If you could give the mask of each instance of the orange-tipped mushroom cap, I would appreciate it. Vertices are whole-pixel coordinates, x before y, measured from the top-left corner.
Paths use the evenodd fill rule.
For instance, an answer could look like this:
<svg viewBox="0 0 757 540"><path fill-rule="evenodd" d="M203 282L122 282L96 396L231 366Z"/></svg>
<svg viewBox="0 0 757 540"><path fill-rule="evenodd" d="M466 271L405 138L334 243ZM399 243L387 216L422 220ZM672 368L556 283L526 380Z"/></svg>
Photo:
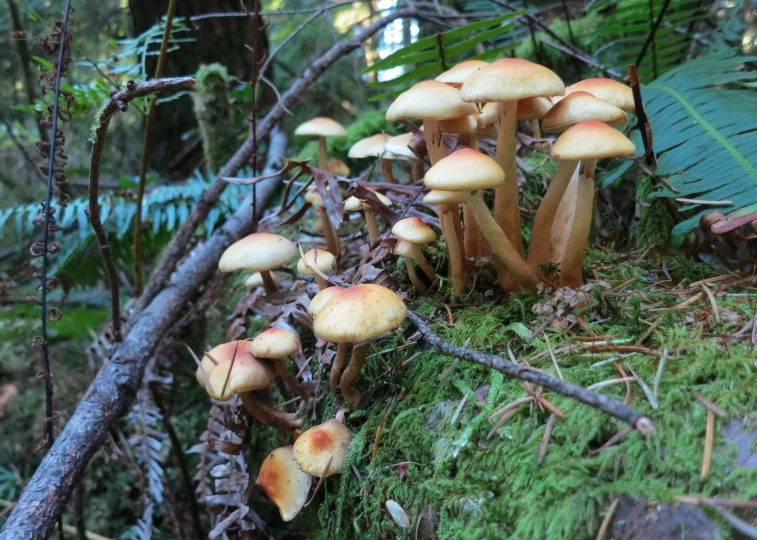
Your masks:
<svg viewBox="0 0 757 540"><path fill-rule="evenodd" d="M223 272L231 272L243 269L255 271L266 271L289 263L298 253L296 246L288 239L279 235L261 232L252 234L232 244L223 254L219 262L219 269Z"/></svg>
<svg viewBox="0 0 757 540"><path fill-rule="evenodd" d="M418 217L409 217L398 221L392 228L392 233L399 238L408 242L421 245L436 241L436 233Z"/></svg>
<svg viewBox="0 0 757 540"><path fill-rule="evenodd" d="M338 159L334 159L328 163L328 170L332 173L338 176L349 176L350 170L348 166L343 161Z"/></svg>
<svg viewBox="0 0 757 540"><path fill-rule="evenodd" d="M401 325L407 314L407 309L401 298L388 288L373 284L352 286L336 294L325 304L315 317L313 327L316 337L332 343L359 343L386 335Z"/></svg>
<svg viewBox="0 0 757 540"><path fill-rule="evenodd" d="M312 248L305 253L304 258L300 258L297 265L297 272L304 275L311 275L315 274L314 268L323 273L327 273L331 268L335 260L334 255L327 251L315 248Z"/></svg>
<svg viewBox="0 0 757 540"><path fill-rule="evenodd" d="M308 309L308 313L311 317L315 317L323 307L333 296L342 291L345 290L344 287L336 286L331 286L320 291L314 296L309 305Z"/></svg>
<svg viewBox="0 0 757 540"><path fill-rule="evenodd" d="M517 120L525 120L542 119L545 115L552 107L552 103L547 97L535 97L523 99L518 101L517 110Z"/></svg>
<svg viewBox="0 0 757 540"><path fill-rule="evenodd" d="M414 119L445 120L475 114L477 110L473 104L466 103L461 99L459 90L441 82L435 81L423 81L416 84L408 90L398 96L386 112L386 121L392 122L404 119Z"/></svg>
<svg viewBox="0 0 757 540"><path fill-rule="evenodd" d="M555 142L550 152L550 156L557 159L581 161L580 160L596 159L612 157L629 156L634 154L636 149L634 144L622 133L604 123L597 121L586 121L575 125L564 132Z"/></svg>
<svg viewBox="0 0 757 540"><path fill-rule="evenodd" d="M627 112L635 112L635 107L633 97L633 93L630 87L624 84L609 78L590 78L578 82L565 88L565 95L578 91L582 91L587 92L600 99L606 101Z"/></svg>
<svg viewBox="0 0 757 540"><path fill-rule="evenodd" d="M269 366L261 362L250 353L248 344L246 353L240 354L239 350L233 361L233 368L231 358L214 367L209 375L211 389L206 389L213 398L225 401L230 399L237 393L263 389L268 387L274 381L275 375ZM241 344L249 342L240 342L240 350Z"/></svg>
<svg viewBox="0 0 757 540"><path fill-rule="evenodd" d="M438 76L435 80L449 85L456 88L459 88L471 74L480 68L489 64L487 62L480 60L466 60L454 66Z"/></svg>
<svg viewBox="0 0 757 540"><path fill-rule="evenodd" d="M348 428L341 422L335 419L330 419L322 424L312 427L300 435L294 445L293 449L295 461L302 471L313 476L327 476L341 473L343 464L352 435ZM325 469L331 459L330 465Z"/></svg>
<svg viewBox="0 0 757 540"><path fill-rule="evenodd" d="M215 361L220 365L232 359L236 349L236 359L248 356L252 356L250 349L250 342L246 341L232 341L215 347L203 355L201 362L202 367L209 378L212 371L216 366ZM199 366L196 371L196 377L199 384L207 390L206 383Z"/></svg>
<svg viewBox="0 0 757 540"><path fill-rule="evenodd" d="M549 97L557 95L563 95L565 88L563 82L554 72L543 66L518 58L503 58L479 69L470 75L461 88L461 97L464 101L472 103L497 102L510 102L532 97Z"/></svg>
<svg viewBox="0 0 757 540"><path fill-rule="evenodd" d="M273 450L266 458L262 464L255 484L262 487L269 499L276 504L284 521L290 521L298 514L306 502L312 481L312 477L299 468L294 458L293 446L290 445Z"/></svg>
<svg viewBox="0 0 757 540"><path fill-rule="evenodd" d="M424 184L431 189L451 191L473 191L498 187L504 182L505 173L495 160L486 155L469 148L465 148L456 151L442 159L428 170L424 178Z"/></svg>
<svg viewBox="0 0 757 540"><path fill-rule="evenodd" d="M554 105L544 117L542 125L544 131L556 133L565 131L571 126L583 121L594 120L613 126L623 125L627 120L626 114L619 108L582 90L571 93Z"/></svg>
<svg viewBox="0 0 757 540"><path fill-rule="evenodd" d="M298 126L293 134L300 136L344 137L348 137L346 130L342 125L330 118L326 117L316 117Z"/></svg>
<svg viewBox="0 0 757 540"><path fill-rule="evenodd" d="M382 133L380 133L360 140L351 147L348 153L348 157L353 159L381 157L386 150L385 145L389 138L388 136Z"/></svg>
<svg viewBox="0 0 757 540"><path fill-rule="evenodd" d="M252 354L260 358L266 358L275 359L284 358L294 353L299 350L300 344L298 336L294 333L286 329L275 327L271 327L254 338L250 343L249 349Z"/></svg>

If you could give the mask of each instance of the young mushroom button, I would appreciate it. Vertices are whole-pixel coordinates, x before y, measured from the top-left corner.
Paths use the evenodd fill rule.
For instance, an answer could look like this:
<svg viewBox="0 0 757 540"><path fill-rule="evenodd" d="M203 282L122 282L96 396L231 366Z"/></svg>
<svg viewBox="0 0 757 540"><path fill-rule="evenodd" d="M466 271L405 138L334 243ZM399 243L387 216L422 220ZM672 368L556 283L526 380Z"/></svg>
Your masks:
<svg viewBox="0 0 757 540"><path fill-rule="evenodd" d="M273 450L262 463L256 482L258 486L262 487L269 499L277 505L283 521L291 521L299 512L307 500L312 480L312 476L302 471L295 461L293 447L290 445Z"/></svg>
<svg viewBox="0 0 757 540"><path fill-rule="evenodd" d="M341 422L335 419L331 419L307 430L298 437L293 448L295 461L302 471L313 476L324 477L335 474L341 474L348 447L353 437L348 428Z"/></svg>
<svg viewBox="0 0 757 540"><path fill-rule="evenodd" d="M328 282L319 274L328 274L334 264L335 258L330 252L316 248L312 248L305 253L304 257L300 258L297 265L297 272L304 275L314 275L319 288L322 290L328 287Z"/></svg>
<svg viewBox="0 0 757 540"><path fill-rule="evenodd" d="M398 238L410 244L414 260L424 272L430 278L432 282L436 280L436 273L433 267L428 261L421 250L420 246L436 241L436 233L418 217L410 217L399 221L392 227L392 233Z"/></svg>
<svg viewBox="0 0 757 540"><path fill-rule="evenodd" d="M276 291L276 285L270 273L271 269L285 265L291 261L298 253L296 246L288 239L276 234L259 232L250 235L232 244L223 254L219 262L219 270L223 272L232 272L243 269L260 272L267 292L272 292Z"/></svg>

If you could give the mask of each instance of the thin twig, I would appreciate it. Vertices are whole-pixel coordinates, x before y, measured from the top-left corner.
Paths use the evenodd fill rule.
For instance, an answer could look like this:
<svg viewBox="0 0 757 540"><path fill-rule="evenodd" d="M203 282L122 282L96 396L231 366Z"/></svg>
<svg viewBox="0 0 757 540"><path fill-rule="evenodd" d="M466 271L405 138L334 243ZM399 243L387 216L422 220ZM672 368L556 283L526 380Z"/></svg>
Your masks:
<svg viewBox="0 0 757 540"><path fill-rule="evenodd" d="M595 393L577 385L557 379L541 371L508 361L496 356L483 353L450 344L440 337L424 322L422 318L410 310L407 316L420 332L426 341L444 354L488 367L509 376L548 388L562 395L579 401L627 423L643 434L650 434L655 428L648 417L621 403L606 396Z"/></svg>

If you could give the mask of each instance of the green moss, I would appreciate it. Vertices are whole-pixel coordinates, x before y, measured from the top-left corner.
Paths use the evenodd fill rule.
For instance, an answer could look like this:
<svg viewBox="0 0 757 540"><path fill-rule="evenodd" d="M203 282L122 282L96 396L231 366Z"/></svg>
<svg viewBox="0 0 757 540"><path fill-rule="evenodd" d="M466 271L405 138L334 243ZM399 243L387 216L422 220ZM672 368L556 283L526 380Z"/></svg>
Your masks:
<svg viewBox="0 0 757 540"><path fill-rule="evenodd" d="M636 198L641 202L650 206L641 205L639 219L636 229L636 239L639 246L655 245L658 249L665 249L670 246L672 229L675 225L675 221L666 207L663 199L657 198L648 198L654 187L650 177L643 175L638 178L636 186Z"/></svg>
<svg viewBox="0 0 757 540"><path fill-rule="evenodd" d="M223 165L231 156L237 146L235 130L231 129L233 125L232 116L233 112L229 97L229 84L230 78L226 67L220 64L201 65L196 75L197 85L193 96L195 112L203 139L203 150L206 158L208 171L212 174L218 172Z"/></svg>

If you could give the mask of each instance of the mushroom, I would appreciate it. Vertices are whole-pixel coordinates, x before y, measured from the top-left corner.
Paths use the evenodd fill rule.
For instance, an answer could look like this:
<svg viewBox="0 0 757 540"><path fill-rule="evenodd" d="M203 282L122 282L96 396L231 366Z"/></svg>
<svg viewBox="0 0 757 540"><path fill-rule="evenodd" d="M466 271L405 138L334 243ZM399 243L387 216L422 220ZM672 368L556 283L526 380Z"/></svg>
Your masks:
<svg viewBox="0 0 757 540"><path fill-rule="evenodd" d="M315 248L312 248L304 254L304 257L300 258L297 265L297 272L304 275L314 275L316 282L321 290L325 289L329 286L327 281L319 274L327 274L333 266L335 259L334 255L327 251Z"/></svg>
<svg viewBox="0 0 757 540"><path fill-rule="evenodd" d="M288 264L298 253L296 246L289 240L282 236L270 233L258 232L247 236L228 247L223 254L218 264L220 272L231 272L243 269L260 272L263 283L267 292L275 292L277 287L270 273L271 269Z"/></svg>
<svg viewBox="0 0 757 540"><path fill-rule="evenodd" d="M321 195L317 189L314 188L307 191L305 197L305 201L313 206L315 210L325 237L328 251L337 256L341 249L338 232L331 222L325 208L325 204Z"/></svg>
<svg viewBox="0 0 757 540"><path fill-rule="evenodd" d="M461 226L459 211L455 212L461 203L466 205L466 212L470 213L464 198L461 193L439 190L433 190L424 196L423 202L430 204L437 204L443 230L445 235ZM463 291L466 279L465 257L466 253L457 240L457 235L447 243L449 250L449 275L455 292L459 294Z"/></svg>
<svg viewBox="0 0 757 540"><path fill-rule="evenodd" d="M363 211L368 228L370 245L373 246L379 241L380 235L377 221L373 209L366 203L351 195L344 203L345 211L350 212L361 210ZM388 207L393 205L392 201L387 197L373 190L369 190L378 198L381 203Z"/></svg>
<svg viewBox="0 0 757 540"><path fill-rule="evenodd" d="M207 384L209 378L212 371L216 366L229 360L236 354L240 357L249 353L249 343L244 341L233 341L216 346L204 354L200 363L196 370L196 378L199 384L207 391L209 391Z"/></svg>
<svg viewBox="0 0 757 540"><path fill-rule="evenodd" d="M264 283L262 275L260 272L255 272L248 277L245 282L245 286L251 289L255 289L259 287L264 287ZM271 278L273 282L276 287L280 286L282 278L279 272L270 272Z"/></svg>
<svg viewBox="0 0 757 540"><path fill-rule="evenodd" d="M555 214L549 238L549 257L548 262L557 265L561 265L570 232L572 228L579 175L579 169L576 165L564 194Z"/></svg>
<svg viewBox="0 0 757 540"><path fill-rule="evenodd" d="M300 341L297 335L292 331L276 327L271 327L261 333L250 342L249 350L257 357L272 360L277 374L303 399L307 399L308 397L297 380L286 368L284 364L285 359L296 352L300 349Z"/></svg>
<svg viewBox="0 0 757 540"><path fill-rule="evenodd" d="M301 434L294 443L293 450L294 459L299 467L304 473L318 477L325 477L335 474L341 474L348 447L353 437L348 428L339 420L332 418L321 424L312 427Z"/></svg>
<svg viewBox="0 0 757 540"><path fill-rule="evenodd" d="M481 68L470 75L461 88L461 98L465 101L473 103L499 102L496 161L505 172L504 184L496 190L494 213L495 220L505 233L518 254L523 253L520 219L516 158L515 154L516 144L517 105L519 100L535 97L548 97L564 94L564 84L558 76L547 68L519 58L503 58ZM499 281L506 291L517 288L501 263L498 267Z"/></svg>
<svg viewBox="0 0 757 540"><path fill-rule="evenodd" d="M487 66L487 62L480 60L468 60L459 63L438 76L435 80L449 85L456 88L460 88L467 78L474 72L482 67Z"/></svg>
<svg viewBox="0 0 757 540"><path fill-rule="evenodd" d="M293 133L297 136L313 136L318 137L319 147L319 166L321 169L328 170L328 160L326 142L326 137L339 137L344 138L349 136L343 126L332 119L327 117L316 117L298 126Z"/></svg>
<svg viewBox="0 0 757 540"><path fill-rule="evenodd" d="M377 158L379 161L384 181L388 183L397 183L392 171L392 166L389 155L391 153L386 150L385 145L389 138L386 134L380 133L360 140L351 147L348 153L348 157L353 159L372 158Z"/></svg>
<svg viewBox="0 0 757 540"><path fill-rule="evenodd" d="M338 176L342 176L346 177L350 175L350 168L343 161L338 159L335 159L328 162L328 171Z"/></svg>
<svg viewBox="0 0 757 540"><path fill-rule="evenodd" d="M348 343L337 343L336 353L332 362L329 380L329 387L335 393L339 387L339 380L344 362L346 358ZM333 286L324 289L314 296L308 307L308 314L314 319L326 303L335 295L345 289L339 286Z"/></svg>
<svg viewBox="0 0 757 540"><path fill-rule="evenodd" d="M338 293L331 298L316 315L313 327L315 335L325 341L336 343L353 343L351 361L341 377L340 386L344 400L354 407L359 406L361 395L353 386L365 361L367 341L384 336L400 326L407 314L407 309L399 296L388 288L374 284L367 284L354 286Z"/></svg>
<svg viewBox="0 0 757 540"><path fill-rule="evenodd" d="M535 287L537 279L515 247L490 213L482 197L482 190L500 186L504 180L504 171L492 158L468 148L458 150L428 170L424 180L426 186L433 189L464 192L466 201L482 232L498 259L507 269L521 289L530 290Z"/></svg>
<svg viewBox="0 0 757 540"><path fill-rule="evenodd" d="M397 238L410 244L410 249L412 254L412 258L429 278L432 283L437 279L436 271L426 258L423 253L420 246L436 241L436 233L418 217L409 217L399 221L392 227L392 232ZM454 267L459 273L461 266L456 263Z"/></svg>
<svg viewBox="0 0 757 540"><path fill-rule="evenodd" d="M406 158L412 161L412 178L414 183L423 178L425 170L424 162L410 149L409 145L414 135L413 133L406 133L388 139L385 146L386 150L390 152L392 159L399 159Z"/></svg>
<svg viewBox="0 0 757 540"><path fill-rule="evenodd" d="M577 165L575 160L559 159L559 166L537 211L534 221L528 258L528 264L534 271L539 272L539 268L549 261L549 241L556 213ZM544 130L550 132L562 132L580 122L588 120L597 120L612 126L623 125L628 118L621 109L586 92L576 91L567 96L553 106L543 119Z"/></svg>
<svg viewBox="0 0 757 540"><path fill-rule="evenodd" d="M278 508L283 521L290 521L298 514L306 502L312 481L312 477L300 469L295 460L293 446L289 445L275 449L265 459L262 464L255 484L262 487L268 497Z"/></svg>
<svg viewBox="0 0 757 540"><path fill-rule="evenodd" d="M437 190L432 190L424 196L423 202L430 204L439 204L448 201L449 204L463 204L463 209L464 229L463 227L464 246L462 253L465 258L463 265L466 271L470 269L466 261L470 258L474 258L480 256L482 236L479 228L466 201L464 196L461 192L457 192Z"/></svg>
<svg viewBox="0 0 757 540"><path fill-rule="evenodd" d="M404 257L405 263L409 278L414 287L420 292L424 294L428 291L428 287L421 281L416 272L414 266L414 262L413 244L402 240L398 240L393 249L392 252L395 256Z"/></svg>
<svg viewBox="0 0 757 540"><path fill-rule="evenodd" d="M594 182L594 172L597 159L633 155L636 149L633 143L620 132L599 121L586 121L577 124L565 131L555 142L550 153L552 157L569 160L581 161L574 212L574 219L566 246L560 270L560 287L579 288L582 284L582 267L584 255L589 236L593 214Z"/></svg>
<svg viewBox="0 0 757 540"><path fill-rule="evenodd" d="M539 126L539 122L552 107L552 103L548 98L542 97L533 97L519 100L517 107L517 120L522 121L527 120L531 121L532 135L535 139L540 139L542 135L541 130Z"/></svg>
<svg viewBox="0 0 757 540"><path fill-rule="evenodd" d="M565 88L565 96L577 91L584 91L625 111L635 113L635 104L632 90L629 86L609 78L590 78L578 82ZM559 98L554 101L559 101Z"/></svg>

